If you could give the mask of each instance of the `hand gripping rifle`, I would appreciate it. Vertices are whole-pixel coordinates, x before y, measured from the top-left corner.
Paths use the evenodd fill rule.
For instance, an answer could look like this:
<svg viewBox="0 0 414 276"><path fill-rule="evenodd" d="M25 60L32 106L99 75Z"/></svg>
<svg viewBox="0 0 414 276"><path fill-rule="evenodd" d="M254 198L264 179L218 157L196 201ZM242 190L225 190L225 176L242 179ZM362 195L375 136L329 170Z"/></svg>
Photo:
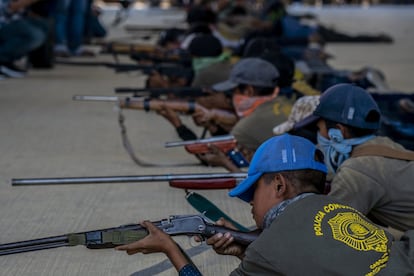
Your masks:
<svg viewBox="0 0 414 276"><path fill-rule="evenodd" d="M117 227L91 231L67 234L59 236L49 237L31 240L9 243L0 245L0 255L5 255L14 254L38 250L48 249L66 246L70 246L83 245L90 249L96 249L113 248L119 245L127 244L141 239L148 235L148 231L139 224L130 224ZM172 236L179 235L199 236L206 238L210 237L218 233L225 233L230 232L234 238L236 242L244 245L248 245L256 239L258 235L258 231L246 232L235 231L221 226L215 225L206 221L201 215L175 215L163 220L153 222L155 226Z"/></svg>
<svg viewBox="0 0 414 276"><path fill-rule="evenodd" d="M235 165L240 168L249 166L249 162L244 158L240 151L237 150L237 141L233 135L226 135L222 136L217 136L209 138L188 141L168 142L165 145L165 147L172 147L183 146L189 153L194 154L202 154L210 152L211 150L209 146L214 145L219 148L222 152L226 154Z"/></svg>

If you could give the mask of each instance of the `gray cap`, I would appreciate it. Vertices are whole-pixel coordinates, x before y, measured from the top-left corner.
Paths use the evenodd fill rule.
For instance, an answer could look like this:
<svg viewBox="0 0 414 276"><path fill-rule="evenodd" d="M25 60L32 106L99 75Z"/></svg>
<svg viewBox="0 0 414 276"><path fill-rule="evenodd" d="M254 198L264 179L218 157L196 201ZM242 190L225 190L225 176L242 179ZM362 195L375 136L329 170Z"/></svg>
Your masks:
<svg viewBox="0 0 414 276"><path fill-rule="evenodd" d="M245 58L242 59L234 65L230 73L229 79L223 82L218 83L212 86L212 89L218 91L227 91L236 88L240 84L245 84L260 87L267 87L271 88L277 86L277 81L279 77L279 73L276 67L269 62L259 58Z"/></svg>
<svg viewBox="0 0 414 276"><path fill-rule="evenodd" d="M314 116L330 120L339 123L359 128L377 130L380 126L380 119L381 115L379 107L371 95L365 90L353 84L337 84L327 89L320 98L320 102L313 114Z"/></svg>

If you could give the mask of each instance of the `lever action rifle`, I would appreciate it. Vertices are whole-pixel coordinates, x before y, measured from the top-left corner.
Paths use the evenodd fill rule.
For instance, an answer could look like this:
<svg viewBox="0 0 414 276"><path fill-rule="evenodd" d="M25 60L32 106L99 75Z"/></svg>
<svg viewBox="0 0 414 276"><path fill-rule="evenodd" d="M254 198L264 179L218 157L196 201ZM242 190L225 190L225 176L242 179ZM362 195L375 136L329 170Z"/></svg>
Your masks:
<svg viewBox="0 0 414 276"><path fill-rule="evenodd" d="M0 255L5 255L14 254L38 250L48 249L66 246L70 246L83 245L90 249L96 249L113 248L117 246L134 242L143 238L148 235L148 231L139 224L130 224L117 227L91 231L67 234L59 236L49 237L31 240L9 243L0 245ZM243 232L233 230L207 222L201 215L175 215L163 220L153 222L155 226L172 236L179 235L200 236L206 238L210 237L218 233L225 233L230 232L234 238L236 242L244 245L248 245L256 239L259 231Z"/></svg>
<svg viewBox="0 0 414 276"><path fill-rule="evenodd" d="M188 141L168 142L165 145L165 147L172 147L183 146L189 153L194 154L203 154L207 153L211 151L210 145L214 145L219 148L222 152L226 154L235 165L240 168L249 166L249 162L244 158L240 151L237 150L237 141L233 135L226 135L222 136L217 136L209 138L204 139L192 140Z"/></svg>
<svg viewBox="0 0 414 276"><path fill-rule="evenodd" d="M199 173L197 174L177 174L155 175L120 176L105 176L83 177L70 177L48 178L15 178L11 180L11 185L16 186L52 185L92 184L124 183L147 182L154 182L169 181L171 187L187 189L227 189L235 187L237 183L247 177L247 173Z"/></svg>

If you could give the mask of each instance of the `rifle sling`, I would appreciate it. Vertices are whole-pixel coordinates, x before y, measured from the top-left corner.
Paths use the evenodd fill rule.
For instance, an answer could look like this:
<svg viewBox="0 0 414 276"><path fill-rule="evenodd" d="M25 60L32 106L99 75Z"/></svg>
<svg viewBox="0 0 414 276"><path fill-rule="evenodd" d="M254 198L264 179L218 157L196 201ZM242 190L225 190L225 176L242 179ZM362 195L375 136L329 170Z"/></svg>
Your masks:
<svg viewBox="0 0 414 276"><path fill-rule="evenodd" d="M196 166L201 165L198 163L184 164L156 164L147 162L140 159L138 157L135 153L135 152L131 144L127 135L127 130L125 124L125 118L123 114L122 113L122 109L118 107L118 120L121 132L122 143L125 149L130 157L138 166L143 167L165 167L186 166Z"/></svg>
<svg viewBox="0 0 414 276"><path fill-rule="evenodd" d="M352 152L351 157L367 156L379 156L391 158L396 159L411 161L414 161L414 152L412 151L395 149L385 145L362 145L354 148Z"/></svg>
<svg viewBox="0 0 414 276"><path fill-rule="evenodd" d="M238 223L225 213L213 203L203 196L197 193L193 192L187 192L186 199L189 204L199 212L209 219L214 222L222 218L223 218L229 221L240 231L246 232L250 231L248 228Z"/></svg>

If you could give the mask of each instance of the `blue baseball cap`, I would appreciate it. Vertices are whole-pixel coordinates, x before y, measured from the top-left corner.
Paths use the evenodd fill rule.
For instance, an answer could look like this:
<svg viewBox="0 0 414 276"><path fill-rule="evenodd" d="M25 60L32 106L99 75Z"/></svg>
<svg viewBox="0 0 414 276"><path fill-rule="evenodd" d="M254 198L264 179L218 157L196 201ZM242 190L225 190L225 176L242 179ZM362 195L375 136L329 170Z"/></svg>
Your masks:
<svg viewBox="0 0 414 276"><path fill-rule="evenodd" d="M294 129L297 129L306 126L315 122L321 118L335 122L359 128L376 130L380 128L381 122L381 113L377 104L371 94L362 88L352 84L344 83L332 86L325 91L321 96L319 105L316 108L312 115L307 117L295 124Z"/></svg>
<svg viewBox="0 0 414 276"><path fill-rule="evenodd" d="M270 173L308 169L316 170L327 174L327 169L324 163L315 160L315 154L317 150L316 146L311 142L305 138L288 134L282 134L284 135L275 136L265 141L256 151L249 166L247 178L229 192L229 196L233 197L237 197L249 203L253 198L255 188L255 184L263 174Z"/></svg>

